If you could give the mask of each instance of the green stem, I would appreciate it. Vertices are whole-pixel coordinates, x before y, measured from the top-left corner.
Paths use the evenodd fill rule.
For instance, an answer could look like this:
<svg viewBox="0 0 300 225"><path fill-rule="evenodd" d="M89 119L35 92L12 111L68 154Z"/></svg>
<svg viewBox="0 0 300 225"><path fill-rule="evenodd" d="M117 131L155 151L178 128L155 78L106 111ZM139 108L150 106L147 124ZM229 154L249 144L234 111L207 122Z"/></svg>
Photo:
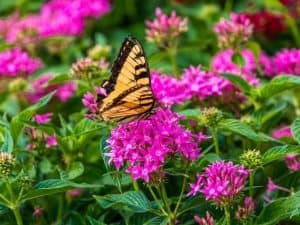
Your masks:
<svg viewBox="0 0 300 225"><path fill-rule="evenodd" d="M90 74L87 74L86 77L87 82L90 89L94 96L97 96L97 94L92 83L90 76Z"/></svg>
<svg viewBox="0 0 300 225"><path fill-rule="evenodd" d="M254 170L251 170L250 174L249 175L249 185L250 183L249 194L252 198L254 194L254 188L253 190L254 182Z"/></svg>
<svg viewBox="0 0 300 225"><path fill-rule="evenodd" d="M218 140L218 136L217 132L218 132L216 127L212 127L213 142L214 142L216 154L219 156L220 154L220 152Z"/></svg>
<svg viewBox="0 0 300 225"><path fill-rule="evenodd" d="M4 201L6 202L7 206L11 204L10 202L4 195L0 194L0 198Z"/></svg>
<svg viewBox="0 0 300 225"><path fill-rule="evenodd" d="M163 201L167 210L169 221L169 225L175 225L175 219L170 207L167 194L164 183L163 183L159 186L161 186L161 191L160 193Z"/></svg>
<svg viewBox="0 0 300 225"><path fill-rule="evenodd" d="M63 216L64 206L64 195L62 195L60 196L59 197L58 209L57 216L57 224L61 224Z"/></svg>
<svg viewBox="0 0 300 225"><path fill-rule="evenodd" d="M23 225L23 223L22 218L20 214L19 207L16 207L12 208L14 214L17 224L18 225Z"/></svg>
<svg viewBox="0 0 300 225"><path fill-rule="evenodd" d="M140 190L139 186L136 180L132 179L133 187L135 191L139 192Z"/></svg>
<svg viewBox="0 0 300 225"><path fill-rule="evenodd" d="M185 175L184 177L181 190L180 195L178 200L173 214L175 219L176 219L177 213L181 202L184 195L185 188L187 184L187 178ZM187 169L186 168L185 174L187 173Z"/></svg>
<svg viewBox="0 0 300 225"><path fill-rule="evenodd" d="M294 19L292 18L287 10L285 10L284 16L285 14L286 21L292 33L294 39L297 45L297 47L300 47L300 36L298 28L296 23Z"/></svg>
<svg viewBox="0 0 300 225"><path fill-rule="evenodd" d="M155 193L150 185L148 185L148 188L152 196L157 204L164 215L168 216L168 214L164 209L162 205L161 206L160 202Z"/></svg>
<svg viewBox="0 0 300 225"><path fill-rule="evenodd" d="M226 206L224 207L225 217L226 225L230 225L230 212L228 206Z"/></svg>
<svg viewBox="0 0 300 225"><path fill-rule="evenodd" d="M225 12L229 15L232 10L231 11L232 7L232 3L231 0L226 0L225 7Z"/></svg>
<svg viewBox="0 0 300 225"><path fill-rule="evenodd" d="M169 48L167 51L171 62L173 67L173 71L177 79L178 77L179 79L179 71L177 66L176 57L177 51L176 47L171 47L173 48Z"/></svg>

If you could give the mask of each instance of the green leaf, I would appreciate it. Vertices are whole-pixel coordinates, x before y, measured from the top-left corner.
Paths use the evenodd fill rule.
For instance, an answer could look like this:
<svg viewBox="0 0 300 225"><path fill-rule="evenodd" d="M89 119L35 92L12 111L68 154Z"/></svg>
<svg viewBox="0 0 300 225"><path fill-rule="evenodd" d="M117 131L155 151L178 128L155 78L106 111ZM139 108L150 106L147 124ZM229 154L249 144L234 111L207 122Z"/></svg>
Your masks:
<svg viewBox="0 0 300 225"><path fill-rule="evenodd" d="M276 160L282 159L285 155L289 153L300 152L300 147L290 147L286 145L282 145L284 146L276 146L269 149L264 153L262 158L263 164L267 164L272 162Z"/></svg>
<svg viewBox="0 0 300 225"><path fill-rule="evenodd" d="M295 194L289 197L281 198L277 199L265 207L260 214L257 219L256 224L259 225L271 225L276 224L281 221L285 219L292 219L292 217L300 215L300 192L296 192Z"/></svg>
<svg viewBox="0 0 300 225"><path fill-rule="evenodd" d="M164 217L155 217L151 219L144 223L142 224L145 225L167 225L168 223L168 218Z"/></svg>
<svg viewBox="0 0 300 225"><path fill-rule="evenodd" d="M33 199L58 193L63 192L70 189L77 188L100 188L104 186L102 185L98 185L82 183L77 183L66 180L56 179L50 179L39 182L35 187L22 197L22 201L24 202L24 201Z"/></svg>
<svg viewBox="0 0 300 225"><path fill-rule="evenodd" d="M5 136L4 143L1 147L0 151L10 153L13 151L14 144L13 141L11 134L8 128L6 126L5 131Z"/></svg>
<svg viewBox="0 0 300 225"><path fill-rule="evenodd" d="M241 67L245 65L246 63L244 58L240 52L235 52L232 57L232 61L235 62L233 63Z"/></svg>
<svg viewBox="0 0 300 225"><path fill-rule="evenodd" d="M80 162L73 162L71 165L69 170L68 171L68 179L70 179L71 180L76 178L83 174L84 170L84 165Z"/></svg>
<svg viewBox="0 0 300 225"><path fill-rule="evenodd" d="M151 203L142 192L130 191L129 191L122 194L110 194L103 196L94 196L94 197L99 204L104 208L108 208L113 207L117 205L122 206L124 209L138 213L141 213L146 212L151 210Z"/></svg>
<svg viewBox="0 0 300 225"><path fill-rule="evenodd" d="M55 93L56 92L53 92L49 94L40 99L37 103L27 108L12 118L10 126L11 135L16 142L24 126L24 122L22 121L27 121L31 119L34 114L35 114L37 110L46 105L51 99Z"/></svg>
<svg viewBox="0 0 300 225"><path fill-rule="evenodd" d="M237 134L241 135L254 141L260 141L261 139L248 125L244 123L239 120L233 119L225 119L219 122L221 123L218 124L219 128L220 128L224 130L230 131Z"/></svg>
<svg viewBox="0 0 300 225"><path fill-rule="evenodd" d="M50 80L48 82L49 85L60 84L61 84L65 82L70 80L70 76L67 74L62 74L58 75L54 77Z"/></svg>
<svg viewBox="0 0 300 225"><path fill-rule="evenodd" d="M246 96L250 96L253 90L253 87L246 81L241 77L236 75L230 74L222 74L223 77L227 79L236 86L241 89Z"/></svg>
<svg viewBox="0 0 300 225"><path fill-rule="evenodd" d="M205 155L204 154L204 158L210 163L214 163L213 162L221 160L221 159L217 154L213 153L209 153Z"/></svg>
<svg viewBox="0 0 300 225"><path fill-rule="evenodd" d="M281 76L277 76L268 83L258 88L255 93L258 98L263 99L267 99L272 97L282 92L292 88L299 87L300 83L300 78L299 76L287 75L279 75Z"/></svg>
<svg viewBox="0 0 300 225"><path fill-rule="evenodd" d="M179 112L179 114L184 116L190 118L198 119L201 113L200 109L198 108L194 108L196 109L186 109Z"/></svg>
<svg viewBox="0 0 300 225"><path fill-rule="evenodd" d="M292 133L294 137L297 141L299 144L300 142L300 118L298 118L294 120L291 126Z"/></svg>

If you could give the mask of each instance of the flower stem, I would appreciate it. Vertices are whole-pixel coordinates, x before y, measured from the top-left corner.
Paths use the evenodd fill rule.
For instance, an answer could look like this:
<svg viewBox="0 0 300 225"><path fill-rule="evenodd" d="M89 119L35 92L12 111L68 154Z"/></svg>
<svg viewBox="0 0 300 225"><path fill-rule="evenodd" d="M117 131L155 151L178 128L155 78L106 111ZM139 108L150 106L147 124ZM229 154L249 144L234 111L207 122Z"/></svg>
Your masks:
<svg viewBox="0 0 300 225"><path fill-rule="evenodd" d="M173 214L176 219L176 217L177 213L181 202L184 194L185 189L187 182L187 178L185 175L184 177L181 190L179 198L176 204L176 206ZM185 174L187 173L187 169L186 168Z"/></svg>
<svg viewBox="0 0 300 225"><path fill-rule="evenodd" d="M139 186L136 180L132 179L133 187L135 191L139 192L140 190Z"/></svg>
<svg viewBox="0 0 300 225"><path fill-rule="evenodd" d="M218 132L216 127L213 127L212 130L213 140L215 148L216 153L219 157L220 153L220 152L218 140L218 136L217 132Z"/></svg>
<svg viewBox="0 0 300 225"><path fill-rule="evenodd" d="M254 170L251 170L250 174L249 175L249 183L250 185L249 190L249 194L252 198L254 194L253 185L254 187Z"/></svg>
<svg viewBox="0 0 300 225"><path fill-rule="evenodd" d="M173 48L169 48L167 51L171 62L173 67L173 71L175 75L176 78L179 78L179 71L177 66L176 57L177 52L176 47L171 47Z"/></svg>
<svg viewBox="0 0 300 225"><path fill-rule="evenodd" d="M232 4L231 0L226 0L225 5L225 12L229 15L232 10L231 10L232 8Z"/></svg>
<svg viewBox="0 0 300 225"><path fill-rule="evenodd" d="M14 214L17 224L18 225L23 225L22 217L21 216L19 211L19 207L16 207L12 208Z"/></svg>
<svg viewBox="0 0 300 225"><path fill-rule="evenodd" d="M230 212L228 206L226 206L224 207L225 217L226 225L230 225Z"/></svg>
<svg viewBox="0 0 300 225"><path fill-rule="evenodd" d="M163 214L167 216L168 214L164 209L162 205L160 203L155 193L150 185L148 185L148 188L152 196L156 202L156 203L159 207Z"/></svg>

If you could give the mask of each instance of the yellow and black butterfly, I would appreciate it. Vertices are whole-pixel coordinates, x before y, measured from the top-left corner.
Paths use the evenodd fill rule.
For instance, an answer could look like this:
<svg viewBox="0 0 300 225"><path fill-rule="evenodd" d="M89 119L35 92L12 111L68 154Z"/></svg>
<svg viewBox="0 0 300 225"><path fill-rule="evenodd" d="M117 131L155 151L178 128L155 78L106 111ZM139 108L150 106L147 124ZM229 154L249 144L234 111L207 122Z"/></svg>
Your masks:
<svg viewBox="0 0 300 225"><path fill-rule="evenodd" d="M143 48L138 40L132 37L126 37L123 43L117 58L113 64L109 80L103 82L101 86L105 89L106 95L97 95L98 109L98 113L101 119L107 121L128 122L140 118L145 118L153 109L155 102L151 87L150 78L150 72Z"/></svg>

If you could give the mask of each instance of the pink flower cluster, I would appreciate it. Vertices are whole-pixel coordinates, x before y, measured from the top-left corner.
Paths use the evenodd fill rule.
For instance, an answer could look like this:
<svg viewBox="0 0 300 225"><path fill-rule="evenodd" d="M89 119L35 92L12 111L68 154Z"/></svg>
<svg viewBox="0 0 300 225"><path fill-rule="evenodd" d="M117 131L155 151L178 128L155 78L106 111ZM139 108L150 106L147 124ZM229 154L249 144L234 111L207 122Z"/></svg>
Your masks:
<svg viewBox="0 0 300 225"><path fill-rule="evenodd" d="M234 50L232 49L228 49L217 53L213 58L211 63L211 67L212 71L219 73L230 73L235 75L240 76L251 84L255 86L259 84L259 80L255 75L254 73L257 68L255 57L251 51L247 49L241 50L241 54L244 59L245 63L245 65L241 68L233 62L232 58L234 54Z"/></svg>
<svg viewBox="0 0 300 225"><path fill-rule="evenodd" d="M64 102L71 98L77 90L77 86L74 82L70 81L64 83L60 85L52 84L47 83L54 77L50 74L48 74L40 77L32 83L32 85L33 91L26 94L29 101L34 103L47 94L53 91L56 91L55 95L60 101Z"/></svg>
<svg viewBox="0 0 300 225"><path fill-rule="evenodd" d="M30 15L23 18L15 17L0 21L0 24L4 24L9 29L1 29L1 33L0 35L5 36L5 40L9 42L16 42L21 37L26 39L28 35L34 36L38 35L41 38L64 35L72 36L81 34L83 32L85 21L87 17L98 18L106 13L110 10L110 4L108 0L51 0L43 5L39 13L35 15ZM8 25L12 25L9 28ZM35 32L35 35L31 34Z"/></svg>
<svg viewBox="0 0 300 225"><path fill-rule="evenodd" d="M204 218L202 218L198 216L194 216L194 218L195 222L199 225L215 225L215 222L213 218L207 210L206 213L206 217Z"/></svg>
<svg viewBox="0 0 300 225"><path fill-rule="evenodd" d="M186 32L188 28L187 27L188 19L186 18L181 19L183 18L177 16L175 11L172 12L170 17L169 17L162 12L160 8L156 8L156 18L152 21L146 21L146 26L148 27L146 30L146 34L147 38L150 42L154 42L165 47L169 47L167 46L163 46L178 37L181 33Z"/></svg>
<svg viewBox="0 0 300 225"><path fill-rule="evenodd" d="M224 48L237 46L242 43L247 41L252 34L253 30L253 26L250 21L245 15L241 14L231 13L230 16L230 20L225 20L227 19L222 18L220 22L215 25L214 30L217 34L218 36L219 45Z"/></svg>
<svg viewBox="0 0 300 225"><path fill-rule="evenodd" d="M31 57L25 52L18 48L14 48L14 49L7 50L0 53L0 77L6 76L11 77L22 76L26 76L33 73L42 66L42 62L38 59L33 58Z"/></svg>
<svg viewBox="0 0 300 225"><path fill-rule="evenodd" d="M161 72L155 71L151 71L151 86L156 100L157 100L165 105L181 104L186 100L190 98L190 96L188 92L187 91L187 85L183 84L182 80L179 80L169 75L163 75L159 73Z"/></svg>
<svg viewBox="0 0 300 225"><path fill-rule="evenodd" d="M292 154L288 154L285 158L285 162L287 166L290 171L295 172L300 171L300 161L299 154L293 153Z"/></svg>
<svg viewBox="0 0 300 225"><path fill-rule="evenodd" d="M277 52L273 59L273 64L275 68L275 75L282 74L286 74L299 75L300 77L300 50L298 49L284 49L281 51Z"/></svg>
<svg viewBox="0 0 300 225"><path fill-rule="evenodd" d="M33 121L34 121L39 124L45 124L51 121L51 119L53 115L53 113L45 113L43 114L37 114L33 117Z"/></svg>
<svg viewBox="0 0 300 225"><path fill-rule="evenodd" d="M292 138L293 137L291 129L289 126L282 126L282 127L275 129L277 130L272 131L272 134L271 134L273 138L279 139L281 138L288 137Z"/></svg>
<svg viewBox="0 0 300 225"><path fill-rule="evenodd" d="M223 206L231 203L243 189L249 173L249 170L245 169L243 166L235 165L231 162L217 161L205 168L205 172L202 174L198 174L196 183L190 184L191 191L187 195L195 195L199 192L203 194L207 200L211 200L218 205Z"/></svg>
<svg viewBox="0 0 300 225"><path fill-rule="evenodd" d="M190 131L186 130L179 124L180 116L172 112L168 109L163 109L159 108L154 115L150 116L148 120L141 120L119 125L118 127L111 132L111 136L107 141L112 151L106 154L110 157L109 162L114 164L114 166L118 169L125 165L129 165L125 172L132 174L133 179L142 179L147 182L155 180L155 176L163 177L163 165L171 156L180 155L186 159L191 160L196 160L200 155L200 148L198 148L198 144L203 140L203 135L193 135Z"/></svg>
<svg viewBox="0 0 300 225"><path fill-rule="evenodd" d="M249 218L254 211L255 207L255 204L252 198L248 196L248 197L245 198L244 203L242 206L240 205L237 210L235 214L235 217L239 220L241 221L246 220Z"/></svg>

